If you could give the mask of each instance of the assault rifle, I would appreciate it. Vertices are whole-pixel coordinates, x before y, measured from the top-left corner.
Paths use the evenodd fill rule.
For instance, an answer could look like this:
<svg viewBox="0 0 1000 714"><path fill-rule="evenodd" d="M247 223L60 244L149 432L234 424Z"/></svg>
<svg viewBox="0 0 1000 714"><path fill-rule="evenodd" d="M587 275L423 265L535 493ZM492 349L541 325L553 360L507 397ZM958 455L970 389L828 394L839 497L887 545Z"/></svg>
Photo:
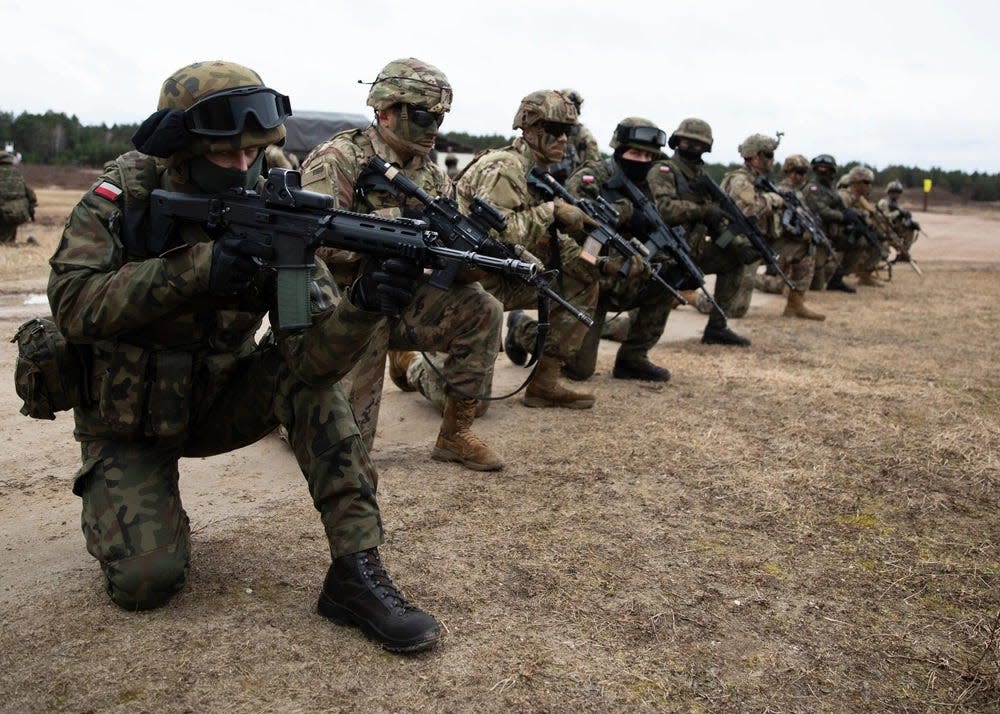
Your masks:
<svg viewBox="0 0 1000 714"><path fill-rule="evenodd" d="M663 252L670 255L691 280L697 283L699 288L719 313L725 318L725 313L705 286L705 275L693 261L690 255L690 248L685 237L680 229L668 226L649 198L622 172L618 170L607 183L608 188L622 192L634 206L634 210L641 219L646 237L645 246L650 253Z"/></svg>
<svg viewBox="0 0 1000 714"><path fill-rule="evenodd" d="M835 263L834 272L841 264L834 247L822 228L821 224L810 210L799 199L794 190L783 191L772 182L767 176L761 175L756 182L758 186L767 191L781 196L792 212L794 217L801 223L801 227L810 232L814 244L823 247ZM783 215L783 225L785 223Z"/></svg>
<svg viewBox="0 0 1000 714"><path fill-rule="evenodd" d="M860 214L852 209L846 209L844 213L845 220L850 228L852 235L856 236L860 235L864 238L871 248L878 252L880 256L883 260L887 260L889 256L888 252L882 245L871 226L868 225ZM870 213L874 215L876 208L866 201L861 205L870 210Z"/></svg>
<svg viewBox="0 0 1000 714"><path fill-rule="evenodd" d="M795 289L794 285L780 267L777 262L778 257L771 249L757 226L755 221L748 218L739 208L732 199L706 172L692 185L693 190L706 194L716 202L729 222L735 226L737 230L748 238L755 249L775 272L791 290Z"/></svg>
<svg viewBox="0 0 1000 714"><path fill-rule="evenodd" d="M660 264L650 263L650 251L643 245L627 240L614 229L619 217L618 212L603 196L593 200L575 197L548 172L535 165L527 176L528 185L547 196L557 197L581 210L598 224L589 234L583 245L582 254L595 261L600 250L605 246L612 248L626 259L618 273L623 276L628 275L630 258L637 255L650 272L650 278L658 283L683 304L687 304L687 300L659 274Z"/></svg>
<svg viewBox="0 0 1000 714"><path fill-rule="evenodd" d="M276 257L265 266L276 269L278 325L280 329L295 329L310 326L309 287L315 250L323 246L384 258L407 258L435 271L447 271L452 263L529 278L536 276L537 268L534 264L510 258L496 258L469 251L451 249L438 244L438 236L421 221L384 218L331 209L333 197L301 189L301 175L298 171L271 168L261 193L240 189L225 194L195 195L156 189L151 194L152 224L155 228L154 244L163 246L177 221L200 223L210 229L223 228L237 234L254 235L270 238Z"/></svg>
<svg viewBox="0 0 1000 714"><path fill-rule="evenodd" d="M425 207L423 215L432 230L452 248L477 254L491 254L500 253L506 260L513 260L510 247L494 239L489 233L491 229L500 233L506 228L506 219L500 211L480 197L474 197L468 217L461 213L455 200L445 196L432 197L396 168L379 156L369 158L368 169L384 177L387 181L407 195L420 201ZM556 271L547 271L543 273L513 273L535 289L539 294L555 301L577 319L588 327L593 326L593 319L577 309L551 288L549 281L555 277ZM453 262L431 277L430 283L438 287L448 287L461 267L459 262Z"/></svg>

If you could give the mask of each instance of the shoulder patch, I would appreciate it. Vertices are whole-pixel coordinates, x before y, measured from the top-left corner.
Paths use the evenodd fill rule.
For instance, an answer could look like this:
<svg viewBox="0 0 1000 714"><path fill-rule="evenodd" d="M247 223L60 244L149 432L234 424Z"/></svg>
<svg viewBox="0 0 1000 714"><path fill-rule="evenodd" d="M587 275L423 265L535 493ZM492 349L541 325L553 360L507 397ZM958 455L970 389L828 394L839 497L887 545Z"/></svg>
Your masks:
<svg viewBox="0 0 1000 714"><path fill-rule="evenodd" d="M816 192L818 189L819 188L815 185L811 185L809 188L810 192Z"/></svg>
<svg viewBox="0 0 1000 714"><path fill-rule="evenodd" d="M596 180L594 176L589 174L582 176L581 181L584 185L592 185Z"/></svg>
<svg viewBox="0 0 1000 714"><path fill-rule="evenodd" d="M661 164L659 167L659 172L662 173L670 173L671 170L669 166L665 164Z"/></svg>
<svg viewBox="0 0 1000 714"><path fill-rule="evenodd" d="M117 200L123 192L122 189L107 181L103 181L93 189L93 193L104 199L112 202Z"/></svg>

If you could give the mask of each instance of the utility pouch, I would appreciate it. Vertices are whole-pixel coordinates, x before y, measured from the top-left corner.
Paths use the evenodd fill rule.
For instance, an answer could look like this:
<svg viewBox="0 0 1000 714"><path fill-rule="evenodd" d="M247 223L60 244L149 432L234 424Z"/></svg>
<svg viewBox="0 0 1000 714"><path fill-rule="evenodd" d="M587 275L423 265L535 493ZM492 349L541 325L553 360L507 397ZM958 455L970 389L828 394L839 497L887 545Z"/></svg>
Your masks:
<svg viewBox="0 0 1000 714"><path fill-rule="evenodd" d="M187 428L190 416L192 384L193 355L191 351L171 350L164 350L153 353L153 365L149 395L148 418L145 427L146 434L150 436L168 437L180 434Z"/></svg>
<svg viewBox="0 0 1000 714"><path fill-rule="evenodd" d="M714 240L716 247L724 251L737 235L727 228L723 233Z"/></svg>
<svg viewBox="0 0 1000 714"><path fill-rule="evenodd" d="M15 366L15 387L18 395L24 403L20 410L22 414L33 418L53 420L56 412L63 411L89 402L86 390L87 376L87 366L82 349L67 342L51 318L35 318L22 324L11 341L18 344L18 353Z"/></svg>
<svg viewBox="0 0 1000 714"><path fill-rule="evenodd" d="M95 345L94 354L94 366L99 404L99 414L102 420L119 432L129 435L137 434L145 414L148 395L147 369L150 351L142 347L118 341L108 351Z"/></svg>

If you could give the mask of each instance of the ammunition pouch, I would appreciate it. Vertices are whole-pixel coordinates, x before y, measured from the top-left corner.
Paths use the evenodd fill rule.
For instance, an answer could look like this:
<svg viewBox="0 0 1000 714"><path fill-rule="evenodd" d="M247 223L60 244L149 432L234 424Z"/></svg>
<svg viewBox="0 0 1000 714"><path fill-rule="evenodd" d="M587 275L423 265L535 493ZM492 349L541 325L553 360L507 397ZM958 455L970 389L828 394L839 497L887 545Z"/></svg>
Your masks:
<svg viewBox="0 0 1000 714"><path fill-rule="evenodd" d="M15 390L24 403L20 410L22 414L39 419L54 419L57 412L88 404L90 400L87 388L89 373L87 362L88 350L67 342L51 318L34 318L21 325L11 341L18 344L18 353L15 366Z"/></svg>

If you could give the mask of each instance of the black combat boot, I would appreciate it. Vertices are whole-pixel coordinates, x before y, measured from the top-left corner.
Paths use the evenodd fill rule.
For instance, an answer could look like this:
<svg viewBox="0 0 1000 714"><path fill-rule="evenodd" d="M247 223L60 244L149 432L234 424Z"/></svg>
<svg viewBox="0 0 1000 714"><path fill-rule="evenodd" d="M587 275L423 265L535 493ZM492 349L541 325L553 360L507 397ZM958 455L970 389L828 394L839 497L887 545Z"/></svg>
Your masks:
<svg viewBox="0 0 1000 714"><path fill-rule="evenodd" d="M827 290L840 291L847 293L856 293L857 289L844 282L842 275L834 275L827 284Z"/></svg>
<svg viewBox="0 0 1000 714"><path fill-rule="evenodd" d="M519 345L514 340L514 330L516 323L522 319L526 319L525 313L521 310L514 310L509 313L506 321L507 331L503 344L505 355L515 364L519 366L525 365L529 355L528 351Z"/></svg>
<svg viewBox="0 0 1000 714"><path fill-rule="evenodd" d="M745 347L751 346L750 340L741 336L729 329L726 323L714 324L710 321L704 331L701 342L705 344L714 344L731 345Z"/></svg>
<svg viewBox="0 0 1000 714"><path fill-rule="evenodd" d="M317 606L318 613L338 624L359 627L365 635L388 650L396 652L417 652L433 648L440 639L439 625L432 616L407 602L401 592L395 587L382 564L376 547L371 549L336 558L329 568Z"/></svg>
<svg viewBox="0 0 1000 714"><path fill-rule="evenodd" d="M642 356L624 357L620 351L617 355L613 370L613 377L619 379L632 379L657 382L665 382L669 381L671 374L669 370L654 364Z"/></svg>

